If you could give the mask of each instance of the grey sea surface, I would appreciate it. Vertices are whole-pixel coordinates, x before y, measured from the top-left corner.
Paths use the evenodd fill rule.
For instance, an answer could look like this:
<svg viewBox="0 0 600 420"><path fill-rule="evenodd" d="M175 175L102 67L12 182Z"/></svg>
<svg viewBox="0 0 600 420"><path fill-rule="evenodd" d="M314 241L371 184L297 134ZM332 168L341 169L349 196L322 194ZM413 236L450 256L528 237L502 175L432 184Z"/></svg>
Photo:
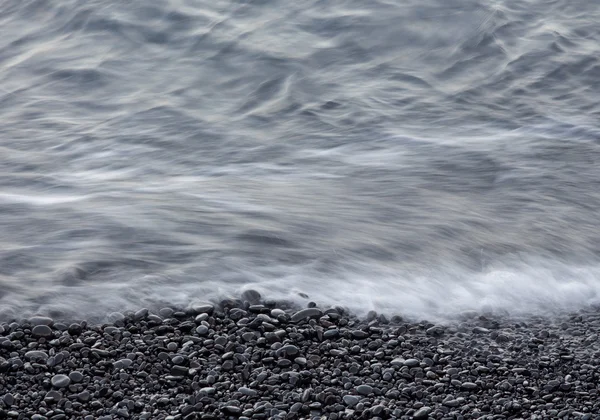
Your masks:
<svg viewBox="0 0 600 420"><path fill-rule="evenodd" d="M433 319L451 316L470 309L515 314L551 314L600 302L600 8L594 1L566 0L250 1L212 0L51 1L7 0L0 8L0 319L43 313L56 317L100 318L113 311L215 300L252 287L271 298L344 305L359 314L370 310Z"/></svg>

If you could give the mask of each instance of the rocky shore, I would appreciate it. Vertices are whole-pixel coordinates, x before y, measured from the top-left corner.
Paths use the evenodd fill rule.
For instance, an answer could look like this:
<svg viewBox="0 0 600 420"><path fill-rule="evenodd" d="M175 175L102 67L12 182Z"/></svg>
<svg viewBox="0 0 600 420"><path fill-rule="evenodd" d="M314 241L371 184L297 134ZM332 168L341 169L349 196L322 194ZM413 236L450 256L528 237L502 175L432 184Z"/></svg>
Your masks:
<svg viewBox="0 0 600 420"><path fill-rule="evenodd" d="M163 308L153 313L144 308L134 313L111 314L111 324L89 325L85 322L66 324L41 316L0 325L0 418L31 419L334 419L511 419L600 418L600 347L598 339L600 311L591 309L553 321L545 319L512 320L468 313L461 320L440 326L426 321L412 322L370 313L366 319L358 319L340 308L296 307L286 303L263 300L257 292L247 290L240 299L193 306L185 310Z"/></svg>

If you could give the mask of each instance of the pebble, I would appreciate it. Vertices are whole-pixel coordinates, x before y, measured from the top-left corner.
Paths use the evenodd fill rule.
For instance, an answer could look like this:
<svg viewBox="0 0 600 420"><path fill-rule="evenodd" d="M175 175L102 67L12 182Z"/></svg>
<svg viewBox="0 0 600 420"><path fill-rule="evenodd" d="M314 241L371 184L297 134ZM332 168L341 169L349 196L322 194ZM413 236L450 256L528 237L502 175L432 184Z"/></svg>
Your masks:
<svg viewBox="0 0 600 420"><path fill-rule="evenodd" d="M203 336L207 335L209 331L208 327L204 326L205 325L201 325L196 328L197 335Z"/></svg>
<svg viewBox="0 0 600 420"><path fill-rule="evenodd" d="M413 416L413 419L427 419L432 410L430 407L425 407L427 406L423 407L422 407L415 412Z"/></svg>
<svg viewBox="0 0 600 420"><path fill-rule="evenodd" d="M416 359L411 358L404 361L404 365L410 368L416 367L420 366L420 362Z"/></svg>
<svg viewBox="0 0 600 420"><path fill-rule="evenodd" d="M372 387L369 385L364 384L356 387L357 394L358 393L365 396L371 394L373 391L373 387Z"/></svg>
<svg viewBox="0 0 600 420"><path fill-rule="evenodd" d="M63 388L69 386L71 382L71 379L67 376L63 374L57 374L52 377L51 382L54 387L59 388Z"/></svg>
<svg viewBox="0 0 600 420"><path fill-rule="evenodd" d="M41 351L33 350L26 353L25 354L25 358L30 361L35 362L45 362L49 358L48 354L44 351Z"/></svg>
<svg viewBox="0 0 600 420"><path fill-rule="evenodd" d="M291 322L296 323L313 318L317 318L322 317L323 313L320 309L316 308L307 308L294 313L291 317Z"/></svg>
<svg viewBox="0 0 600 420"><path fill-rule="evenodd" d="M36 326L32 328L32 335L35 337L41 337L45 338L52 337L53 333L50 327L42 324L43 325L36 325Z"/></svg>
<svg viewBox="0 0 600 420"><path fill-rule="evenodd" d="M72 382L77 383L81 382L82 381L84 377L82 373L77 371L74 371L69 373L69 378Z"/></svg>
<svg viewBox="0 0 600 420"><path fill-rule="evenodd" d="M32 327L44 325L45 326L51 326L54 324L54 320L52 318L41 316L34 316L29 319L29 322Z"/></svg>
<svg viewBox="0 0 600 420"><path fill-rule="evenodd" d="M345 395L343 398L343 402L349 407L353 407L357 405L360 400L357 396L351 395Z"/></svg>
<svg viewBox="0 0 600 420"><path fill-rule="evenodd" d="M212 314L214 310L214 306L211 304L199 304L195 305L192 305L191 309L197 314L204 314L202 313Z"/></svg>
<svg viewBox="0 0 600 420"><path fill-rule="evenodd" d="M239 392L246 396L251 397L255 397L259 394L258 393L256 390L245 387L241 387L238 389L238 393Z"/></svg>
<svg viewBox="0 0 600 420"><path fill-rule="evenodd" d="M600 410L596 378L598 351L594 334L600 329L600 313L590 312L555 325L540 318L527 323L477 315L440 327L425 321L413 323L394 317L388 319L372 312L366 320L355 317L340 308L318 309L316 303L294 312L291 305L271 302L251 293L223 303L223 312L208 304L195 304L186 312L163 307L159 312L163 319L142 309L117 318L118 325L61 324L52 320L32 326L30 320L0 324L0 415L41 419L81 418L88 419L160 418L178 420L234 418L247 419L358 418L387 419L468 418L557 418L561 414L587 419ZM504 345L498 337L510 336L510 346ZM46 328L46 337L39 335L39 327Z"/></svg>
<svg viewBox="0 0 600 420"><path fill-rule="evenodd" d="M489 334L490 332L490 330L489 329L477 326L478 327L474 327L472 331L476 334Z"/></svg>

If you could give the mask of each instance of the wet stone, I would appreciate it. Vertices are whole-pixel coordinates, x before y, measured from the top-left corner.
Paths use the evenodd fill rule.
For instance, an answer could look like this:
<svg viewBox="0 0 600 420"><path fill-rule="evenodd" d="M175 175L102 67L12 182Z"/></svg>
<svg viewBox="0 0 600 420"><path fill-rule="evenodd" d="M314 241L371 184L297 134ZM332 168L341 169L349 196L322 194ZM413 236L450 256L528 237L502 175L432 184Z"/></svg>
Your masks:
<svg viewBox="0 0 600 420"><path fill-rule="evenodd" d="M37 326L51 326L54 324L54 320L52 318L41 316L34 316L29 319L29 323L32 327Z"/></svg>
<svg viewBox="0 0 600 420"><path fill-rule="evenodd" d="M323 313L320 309L316 308L307 308L294 313L291 317L291 322L296 323L313 318L317 318L322 317Z"/></svg>
<svg viewBox="0 0 600 420"><path fill-rule="evenodd" d="M48 338L53 336L53 333L50 327L46 325L36 325L36 326L32 328L32 335L35 337L39 337Z"/></svg>

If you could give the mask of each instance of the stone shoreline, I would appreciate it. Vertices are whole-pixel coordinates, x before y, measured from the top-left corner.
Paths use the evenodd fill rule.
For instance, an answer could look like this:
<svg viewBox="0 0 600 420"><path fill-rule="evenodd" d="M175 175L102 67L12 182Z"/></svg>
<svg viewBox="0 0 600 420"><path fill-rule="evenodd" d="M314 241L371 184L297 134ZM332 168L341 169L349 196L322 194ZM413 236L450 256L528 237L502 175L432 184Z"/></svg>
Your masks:
<svg viewBox="0 0 600 420"><path fill-rule="evenodd" d="M153 314L146 309L113 317L113 323L91 326L84 322L66 325L45 317L34 317L25 321L0 324L0 418L31 419L314 419L509 419L600 418L600 348L597 335L600 330L600 311L590 309L555 322L540 318L521 321L470 314L448 326L425 322L407 322L398 317L390 319L373 313L361 320L339 308L296 308L282 302L264 301L256 291L246 291L240 299L223 301L218 305L197 305L182 311L164 308Z"/></svg>

